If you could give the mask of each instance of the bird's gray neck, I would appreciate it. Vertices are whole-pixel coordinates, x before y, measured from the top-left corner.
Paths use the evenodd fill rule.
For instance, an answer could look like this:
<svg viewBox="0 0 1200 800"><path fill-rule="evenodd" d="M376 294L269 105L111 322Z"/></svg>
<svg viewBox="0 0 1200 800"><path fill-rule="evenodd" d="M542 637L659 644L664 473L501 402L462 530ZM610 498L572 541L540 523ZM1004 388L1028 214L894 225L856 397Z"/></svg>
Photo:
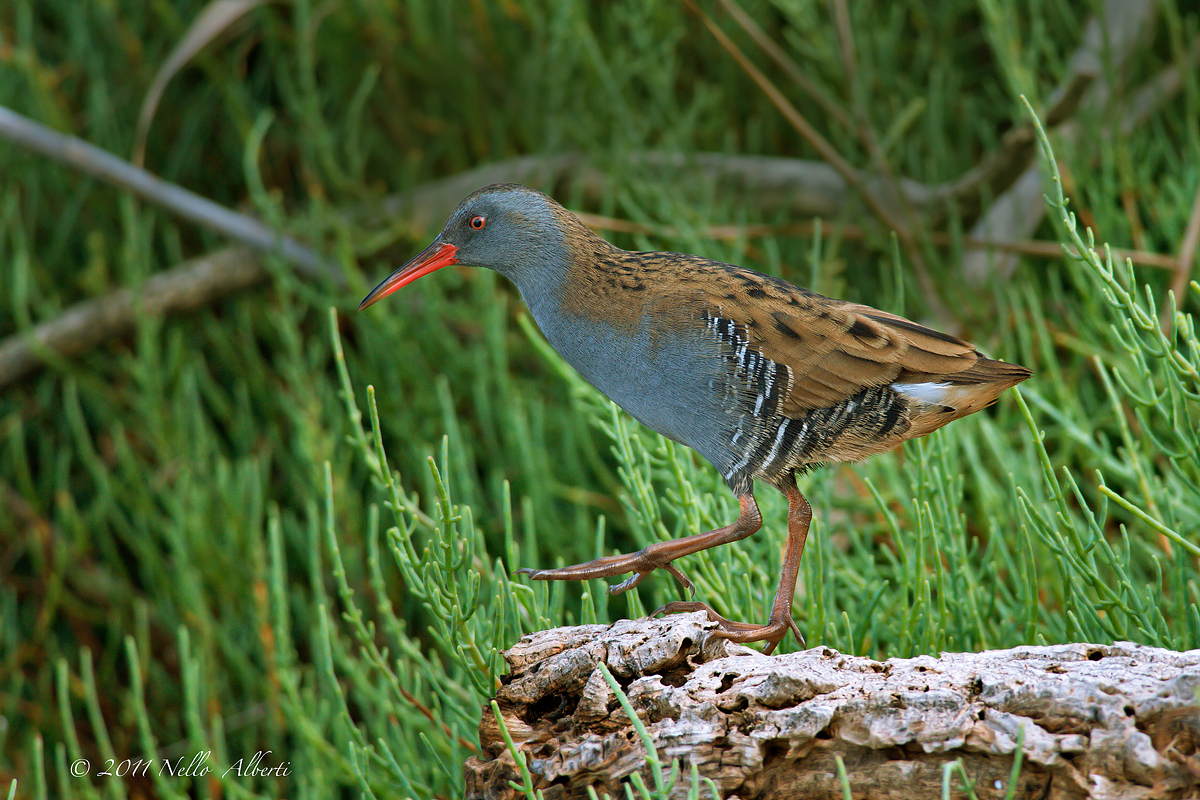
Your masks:
<svg viewBox="0 0 1200 800"><path fill-rule="evenodd" d="M561 269L556 268L537 270L516 268L496 270L506 277L515 285L534 318L542 329L558 320L562 313L562 296L565 268Z"/></svg>

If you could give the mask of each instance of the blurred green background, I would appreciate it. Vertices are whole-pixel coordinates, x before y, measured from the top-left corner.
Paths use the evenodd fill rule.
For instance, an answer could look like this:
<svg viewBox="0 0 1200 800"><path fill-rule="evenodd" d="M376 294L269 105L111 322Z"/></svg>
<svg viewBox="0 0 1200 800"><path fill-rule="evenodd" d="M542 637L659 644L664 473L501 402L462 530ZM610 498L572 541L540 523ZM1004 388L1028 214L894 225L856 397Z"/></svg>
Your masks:
<svg viewBox="0 0 1200 800"><path fill-rule="evenodd" d="M691 251L775 274L823 293L875 305L969 338L991 355L1030 366L1036 376L993 408L866 464L815 471L800 483L816 511L795 612L810 642L878 658L1048 642L1129 640L1184 650L1200 646L1196 561L1200 539L1200 353L1193 322L1200 289L1192 280L1200 231L1200 15L1192 4L975 0L868 2L425 2L417 0L254 3L9 1L0 8L0 104L126 158L136 150L139 108L173 50L206 19L212 33L168 80L145 141L146 168L216 202L254 215L303 240L345 272L345 285L299 277L285 261L265 259L269 279L186 313L138 314L132 331L0 386L0 793L16 778L21 798L459 797L482 708L504 670L499 652L527 631L638 614L680 595L665 575L611 600L600 583L551 586L507 579L513 568L569 563L730 522L737 506L713 469L616 412L545 348L512 287L490 272L444 269L362 314L354 309L367 290L429 241L460 196L492 180L523 180L553 194L624 248ZM72 307L226 246L223 238L49 160L0 142L0 336L16 336ZM736 619L765 620L777 577L785 504L762 490L764 530L748 541L688 559L700 596ZM1071 212L1136 264L1063 256L1070 237L1041 197L1054 194L1021 94L1050 127ZM831 153L797 130L800 117L866 182L856 190L827 168ZM289 774L242 776L227 768L262 751ZM1034 185L1007 223L999 212L1022 173ZM828 178L812 199L782 178L791 170ZM210 773L172 776L160 768L205 753ZM1002 249L969 245L987 213Z"/></svg>

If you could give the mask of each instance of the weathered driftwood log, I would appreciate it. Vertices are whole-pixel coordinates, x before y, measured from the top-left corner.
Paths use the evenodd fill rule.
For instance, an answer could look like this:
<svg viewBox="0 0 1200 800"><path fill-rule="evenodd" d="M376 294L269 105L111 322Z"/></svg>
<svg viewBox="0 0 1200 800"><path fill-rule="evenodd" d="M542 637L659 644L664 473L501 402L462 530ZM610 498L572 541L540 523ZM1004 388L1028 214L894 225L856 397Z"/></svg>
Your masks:
<svg viewBox="0 0 1200 800"><path fill-rule="evenodd" d="M835 757L842 757L854 798L940 798L945 766L961 759L962 770L951 775L957 798L965 773L979 798L1006 797L1017 748L1023 756L1015 798L1179 798L1200 796L1200 711L1200 650L1183 653L1125 643L1109 645L1073 644L876 661L842 654L825 647L774 657L709 636L712 627L701 613L543 631L523 638L505 654L511 671L496 698L506 726L547 800L588 797L587 786L624 798L623 783L636 771L653 787L646 750L598 668L603 662L620 683L666 764L678 758L682 776L670 796L686 797L692 763L717 786L722 798L842 798ZM480 728L482 751L465 765L469 798L523 798L509 783L522 779L490 710L484 710Z"/></svg>

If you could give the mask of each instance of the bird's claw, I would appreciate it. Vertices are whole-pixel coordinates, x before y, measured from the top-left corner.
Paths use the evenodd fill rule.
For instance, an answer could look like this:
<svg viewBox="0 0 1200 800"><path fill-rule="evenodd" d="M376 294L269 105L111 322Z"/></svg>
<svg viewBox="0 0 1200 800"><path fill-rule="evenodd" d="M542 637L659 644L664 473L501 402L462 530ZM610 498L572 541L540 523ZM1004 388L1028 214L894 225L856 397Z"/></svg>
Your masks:
<svg viewBox="0 0 1200 800"><path fill-rule="evenodd" d="M733 621L722 616L705 603L694 601L673 601L651 612L650 616L655 617L661 614L686 613L701 611L705 612L711 621L717 623L718 628L710 635L743 644L761 641L768 642L762 652L766 655L770 655L789 630L793 632L801 646L805 647L805 640L790 613L775 615L764 625Z"/></svg>

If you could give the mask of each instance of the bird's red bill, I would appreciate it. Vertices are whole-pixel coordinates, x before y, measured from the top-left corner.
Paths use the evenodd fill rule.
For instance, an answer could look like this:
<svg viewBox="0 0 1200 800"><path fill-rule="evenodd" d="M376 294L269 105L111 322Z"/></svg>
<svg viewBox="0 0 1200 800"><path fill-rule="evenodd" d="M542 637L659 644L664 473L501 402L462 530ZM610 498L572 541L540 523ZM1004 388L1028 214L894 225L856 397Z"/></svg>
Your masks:
<svg viewBox="0 0 1200 800"><path fill-rule="evenodd" d="M406 285L422 277L443 267L459 263L456 256L457 248L453 245L444 243L434 243L394 272L371 291L360 304L359 311L384 298Z"/></svg>

